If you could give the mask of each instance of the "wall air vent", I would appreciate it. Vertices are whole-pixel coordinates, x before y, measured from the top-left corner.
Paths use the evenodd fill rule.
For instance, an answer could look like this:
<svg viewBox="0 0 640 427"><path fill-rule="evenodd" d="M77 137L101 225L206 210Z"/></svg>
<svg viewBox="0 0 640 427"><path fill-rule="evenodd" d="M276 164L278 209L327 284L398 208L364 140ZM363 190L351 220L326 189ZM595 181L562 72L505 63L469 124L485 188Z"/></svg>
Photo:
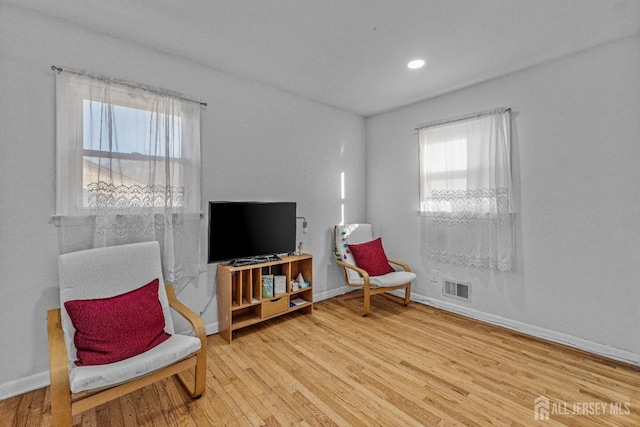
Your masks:
<svg viewBox="0 0 640 427"><path fill-rule="evenodd" d="M443 293L444 295L468 301L470 298L471 284L466 282L456 282L448 279L444 279L443 288Z"/></svg>

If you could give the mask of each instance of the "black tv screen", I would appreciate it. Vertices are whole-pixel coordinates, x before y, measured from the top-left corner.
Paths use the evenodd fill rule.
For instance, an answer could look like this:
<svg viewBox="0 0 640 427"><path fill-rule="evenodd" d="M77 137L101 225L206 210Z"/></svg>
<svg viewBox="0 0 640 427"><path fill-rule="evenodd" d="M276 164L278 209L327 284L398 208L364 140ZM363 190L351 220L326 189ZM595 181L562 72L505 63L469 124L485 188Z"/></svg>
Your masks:
<svg viewBox="0 0 640 427"><path fill-rule="evenodd" d="M296 245L296 202L247 202L209 201L209 226L208 259L209 263L242 259L264 257L280 254L294 252Z"/></svg>

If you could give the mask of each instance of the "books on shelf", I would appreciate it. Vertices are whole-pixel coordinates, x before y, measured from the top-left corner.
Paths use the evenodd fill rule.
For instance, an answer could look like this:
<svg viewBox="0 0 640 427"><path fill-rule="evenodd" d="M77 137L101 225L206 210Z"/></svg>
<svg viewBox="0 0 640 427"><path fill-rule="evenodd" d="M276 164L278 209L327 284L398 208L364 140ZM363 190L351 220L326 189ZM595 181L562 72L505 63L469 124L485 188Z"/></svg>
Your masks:
<svg viewBox="0 0 640 427"><path fill-rule="evenodd" d="M262 297L265 298L270 298L274 296L274 275L268 275L270 274L266 275L262 275Z"/></svg>
<svg viewBox="0 0 640 427"><path fill-rule="evenodd" d="M296 306L307 303L307 301L301 298L295 298L290 301L292 305L292 306Z"/></svg>
<svg viewBox="0 0 640 427"><path fill-rule="evenodd" d="M286 276L282 275L275 275L274 278L274 293L277 294L283 294L287 292L286 287Z"/></svg>

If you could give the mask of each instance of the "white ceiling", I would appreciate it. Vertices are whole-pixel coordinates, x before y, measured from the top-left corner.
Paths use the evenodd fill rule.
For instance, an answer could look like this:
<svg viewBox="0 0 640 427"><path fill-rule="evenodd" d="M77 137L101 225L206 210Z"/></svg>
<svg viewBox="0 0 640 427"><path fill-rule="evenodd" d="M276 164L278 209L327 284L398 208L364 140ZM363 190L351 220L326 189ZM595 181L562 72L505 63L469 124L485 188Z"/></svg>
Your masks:
<svg viewBox="0 0 640 427"><path fill-rule="evenodd" d="M70 23L178 56L362 115L368 116L422 100L626 36L640 32L640 0L190 0L3 0L14 5L40 12ZM422 70L407 70L406 63L413 58L424 58L427 64Z"/></svg>

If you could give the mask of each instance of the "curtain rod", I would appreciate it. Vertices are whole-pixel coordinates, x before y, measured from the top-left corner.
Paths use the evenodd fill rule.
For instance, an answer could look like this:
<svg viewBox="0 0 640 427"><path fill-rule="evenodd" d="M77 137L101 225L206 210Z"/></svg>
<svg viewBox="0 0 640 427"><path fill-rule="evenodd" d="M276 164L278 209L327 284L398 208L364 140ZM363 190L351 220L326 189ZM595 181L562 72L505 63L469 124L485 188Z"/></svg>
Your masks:
<svg viewBox="0 0 640 427"><path fill-rule="evenodd" d="M451 118L439 120L418 124L414 131L419 131L420 129L461 121L493 114L500 114L506 112L511 111L511 107L501 107L492 109Z"/></svg>
<svg viewBox="0 0 640 427"><path fill-rule="evenodd" d="M160 88L156 88L142 85L132 82L96 75L90 73L72 69L64 68L52 65L50 70L55 71L59 74L64 71L72 73L79 75L91 77L106 81L109 81L128 86L141 89L152 92L156 92L160 91L165 92L184 100L197 103L206 108L208 104L181 94L168 90Z"/></svg>

